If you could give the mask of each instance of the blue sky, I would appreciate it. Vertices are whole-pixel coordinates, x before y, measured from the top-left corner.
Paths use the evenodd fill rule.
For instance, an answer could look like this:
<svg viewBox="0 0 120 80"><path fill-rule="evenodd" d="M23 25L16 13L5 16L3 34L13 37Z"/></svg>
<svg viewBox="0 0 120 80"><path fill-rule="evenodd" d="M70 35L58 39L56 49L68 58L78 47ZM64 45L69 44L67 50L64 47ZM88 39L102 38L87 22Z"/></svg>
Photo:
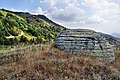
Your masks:
<svg viewBox="0 0 120 80"><path fill-rule="evenodd" d="M1 0L0 3L0 8L2 8L14 11L30 12L32 14L41 14L45 15L56 22L63 25L68 28L86 28L91 29L102 32L109 33L120 33L120 0L16 0Z"/></svg>

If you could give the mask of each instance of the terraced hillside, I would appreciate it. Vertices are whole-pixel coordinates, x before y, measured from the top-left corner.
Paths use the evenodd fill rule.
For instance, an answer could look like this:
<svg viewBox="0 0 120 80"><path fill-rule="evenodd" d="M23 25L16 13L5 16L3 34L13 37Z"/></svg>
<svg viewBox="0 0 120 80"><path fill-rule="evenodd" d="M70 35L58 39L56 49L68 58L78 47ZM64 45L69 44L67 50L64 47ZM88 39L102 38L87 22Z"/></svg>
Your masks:
<svg viewBox="0 0 120 80"><path fill-rule="evenodd" d="M28 13L18 12L14 12L2 9L0 9L0 45L15 45L21 43L42 43L54 41L56 35L63 29L65 28L61 26L48 19L48 18L42 15L32 15Z"/></svg>

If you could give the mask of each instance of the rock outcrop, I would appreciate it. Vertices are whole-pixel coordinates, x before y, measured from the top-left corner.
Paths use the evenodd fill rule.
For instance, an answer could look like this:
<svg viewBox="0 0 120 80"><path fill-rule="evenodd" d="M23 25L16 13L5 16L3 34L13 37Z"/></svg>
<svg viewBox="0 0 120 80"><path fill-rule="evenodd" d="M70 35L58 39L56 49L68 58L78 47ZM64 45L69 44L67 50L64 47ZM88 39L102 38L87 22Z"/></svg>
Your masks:
<svg viewBox="0 0 120 80"><path fill-rule="evenodd" d="M56 38L56 39L55 43L59 49L70 52L71 53L76 54L89 55L94 56L106 61L113 61L115 59L114 52L111 45L109 43L106 39L106 38L103 37L98 33L92 30L84 29L68 29L61 31L59 35Z"/></svg>

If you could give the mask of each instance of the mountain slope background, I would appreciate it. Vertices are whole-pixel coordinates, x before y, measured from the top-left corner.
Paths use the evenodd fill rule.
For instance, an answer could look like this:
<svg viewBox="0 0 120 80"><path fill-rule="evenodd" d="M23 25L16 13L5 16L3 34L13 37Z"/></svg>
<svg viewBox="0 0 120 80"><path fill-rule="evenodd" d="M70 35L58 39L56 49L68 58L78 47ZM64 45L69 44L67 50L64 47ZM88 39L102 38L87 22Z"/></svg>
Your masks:
<svg viewBox="0 0 120 80"><path fill-rule="evenodd" d="M66 28L54 22L46 17L47 16L41 15L33 15L29 13L25 12L15 12L3 9L0 9L0 45L18 45L20 43L30 44L35 43L39 43L54 42L55 38L60 31L64 29ZM110 44L114 45L115 46L120 48L120 39L107 34L102 33L98 32L101 36L102 37L106 38L106 40L108 40Z"/></svg>
<svg viewBox="0 0 120 80"><path fill-rule="evenodd" d="M0 45L14 45L22 42L23 43L42 43L54 41L55 38L60 31L64 29L64 27L59 25L55 23L51 20L49 20L46 16L42 15L32 15L28 13L18 12L14 12L3 9L0 9Z"/></svg>
<svg viewBox="0 0 120 80"><path fill-rule="evenodd" d="M112 33L111 35L115 37L120 38L120 34L118 33Z"/></svg>
<svg viewBox="0 0 120 80"><path fill-rule="evenodd" d="M101 35L101 37L107 38L105 39L108 40L110 44L114 46L116 48L120 48L120 38L114 37L110 35L99 32L97 33Z"/></svg>

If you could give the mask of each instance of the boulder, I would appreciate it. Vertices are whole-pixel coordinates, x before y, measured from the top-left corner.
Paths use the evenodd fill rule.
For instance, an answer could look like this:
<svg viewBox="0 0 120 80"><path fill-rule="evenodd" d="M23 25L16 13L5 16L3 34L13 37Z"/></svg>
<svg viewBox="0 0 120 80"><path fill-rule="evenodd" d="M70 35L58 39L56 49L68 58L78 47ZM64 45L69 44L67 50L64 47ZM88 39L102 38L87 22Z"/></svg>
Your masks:
<svg viewBox="0 0 120 80"><path fill-rule="evenodd" d="M58 48L65 51L75 54L85 55L89 55L95 57L97 57L105 61L110 61L110 62L115 60L115 57L114 52L112 47L106 39L107 38L103 37L98 33L92 30L84 29L67 29L62 31L61 31L57 37L56 38L55 43Z"/></svg>

